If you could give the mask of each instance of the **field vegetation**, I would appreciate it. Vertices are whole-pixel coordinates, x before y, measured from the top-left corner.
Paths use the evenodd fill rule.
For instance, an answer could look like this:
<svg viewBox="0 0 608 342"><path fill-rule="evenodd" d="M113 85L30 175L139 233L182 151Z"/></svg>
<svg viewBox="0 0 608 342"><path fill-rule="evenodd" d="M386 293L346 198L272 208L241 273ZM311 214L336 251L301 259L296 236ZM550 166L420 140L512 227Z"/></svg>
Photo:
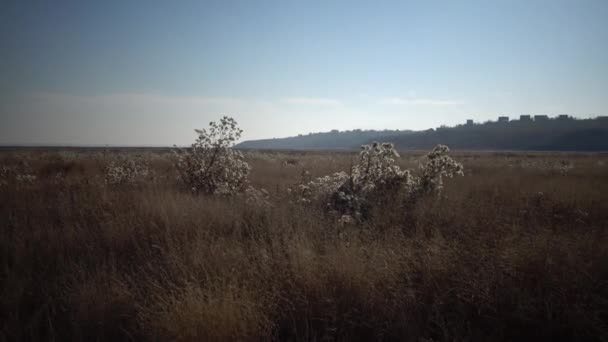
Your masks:
<svg viewBox="0 0 608 342"><path fill-rule="evenodd" d="M331 207L298 200L293 191L319 177L342 172L351 177L362 156L356 153L246 151L238 160L247 180L239 173L238 191L184 185L183 155L150 151L30 151L14 149L0 152L0 340L176 341L267 340L404 340L421 341L550 339L555 340L608 340L608 156L599 154L481 153L451 153L454 163L461 164L464 176L444 180L441 191L423 192L407 202L395 197L382 200L376 191L365 204L365 214L357 216L351 207ZM392 166L411 172L409 179L423 179L430 159L426 152L409 152L393 158Z"/></svg>

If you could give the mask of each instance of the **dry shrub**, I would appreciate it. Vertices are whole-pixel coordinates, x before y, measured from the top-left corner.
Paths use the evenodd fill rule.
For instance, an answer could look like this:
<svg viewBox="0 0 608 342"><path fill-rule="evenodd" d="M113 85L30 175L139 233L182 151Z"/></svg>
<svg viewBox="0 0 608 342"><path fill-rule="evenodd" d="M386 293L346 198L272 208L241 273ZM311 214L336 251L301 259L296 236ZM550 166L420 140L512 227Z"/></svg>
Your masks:
<svg viewBox="0 0 608 342"><path fill-rule="evenodd" d="M392 202L403 204L410 206L422 196L428 194L439 193L443 187L443 180L445 176L451 178L456 175L463 176L463 166L448 156L449 150L447 146L439 145L427 155L427 162L420 166L421 172L420 176L413 175L409 170L403 170L395 163L399 155L391 143L374 143L370 145L363 145L359 157L358 163L352 167L349 174L343 171L327 176L311 179L308 172L303 173L301 183L289 189L290 194L294 196L297 203L314 204L324 206L329 210L338 214L341 222L345 223L370 219L370 212L375 207L383 207Z"/></svg>
<svg viewBox="0 0 608 342"><path fill-rule="evenodd" d="M147 162L139 158L129 158L122 156L115 160L109 161L104 170L105 172L105 180L108 185L134 185L148 180L151 175Z"/></svg>
<svg viewBox="0 0 608 342"><path fill-rule="evenodd" d="M17 163L10 165L0 165L0 187L4 186L13 185L29 185L33 184L37 180L37 176L33 172L31 167L27 161L22 160Z"/></svg>
<svg viewBox="0 0 608 342"><path fill-rule="evenodd" d="M209 129L196 130L198 136L195 142L191 145L190 149L176 150L176 160L175 165L179 175L179 180L191 189L193 193L231 195L245 190L247 185L247 176L249 172L249 166L244 160L242 153L231 148L235 141L239 139L242 133L234 119L224 116L219 123L210 122Z"/></svg>

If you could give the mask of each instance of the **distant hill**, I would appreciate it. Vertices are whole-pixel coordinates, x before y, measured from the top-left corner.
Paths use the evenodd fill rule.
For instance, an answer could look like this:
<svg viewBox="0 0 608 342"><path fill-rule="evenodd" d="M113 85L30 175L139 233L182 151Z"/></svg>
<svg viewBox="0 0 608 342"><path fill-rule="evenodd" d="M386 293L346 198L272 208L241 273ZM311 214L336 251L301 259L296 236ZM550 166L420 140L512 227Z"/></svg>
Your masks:
<svg viewBox="0 0 608 342"><path fill-rule="evenodd" d="M399 136L406 136L415 132L413 131L385 130L384 131L366 130L339 131L335 130L334 131L323 133L313 133L293 137L274 139L252 140L240 143L236 147L242 149L271 149L294 150L350 150L357 149L362 145L375 140L380 140L384 141Z"/></svg>
<svg viewBox="0 0 608 342"><path fill-rule="evenodd" d="M373 141L393 142L399 150L416 149L429 149L438 144L447 144L451 149L470 150L528 150L551 151L608 151L608 117L600 117L593 119L577 119L568 117L549 118L542 116L535 119L514 120L506 122L488 122L476 124L472 123L450 127L443 127L421 131L404 131L394 130L376 131L372 130L334 131L323 133L313 133L295 137L245 141L236 146L241 149L319 150L353 150Z"/></svg>

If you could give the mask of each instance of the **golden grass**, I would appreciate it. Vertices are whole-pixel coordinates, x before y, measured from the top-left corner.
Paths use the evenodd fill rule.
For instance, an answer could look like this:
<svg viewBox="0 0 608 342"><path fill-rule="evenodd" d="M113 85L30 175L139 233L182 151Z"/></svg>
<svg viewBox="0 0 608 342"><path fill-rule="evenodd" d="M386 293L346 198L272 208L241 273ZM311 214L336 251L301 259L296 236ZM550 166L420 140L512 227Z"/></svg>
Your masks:
<svg viewBox="0 0 608 342"><path fill-rule="evenodd" d="M355 155L347 153L248 153L253 186L266 188L272 195L272 207L253 206L238 198L195 197L177 189L167 155L147 154L157 176L149 183L131 187L106 187L103 182L104 157L90 153L65 158L56 152L2 152L2 164L28 159L39 179L32 185L9 184L0 188L0 340L152 340L206 341L247 340L518 340L525 339L608 340L608 164L608 156L587 154L460 153L454 158L464 163L466 176L448 181L442 198L424 198L407 214L396 207L380 208L371 221L358 226L337 224L317 210L288 203L285 188L297 182L304 168L319 176L348 168ZM524 162L531 160L552 161L569 160L575 167L565 174ZM402 167L415 167L422 154L414 153L401 157Z"/></svg>

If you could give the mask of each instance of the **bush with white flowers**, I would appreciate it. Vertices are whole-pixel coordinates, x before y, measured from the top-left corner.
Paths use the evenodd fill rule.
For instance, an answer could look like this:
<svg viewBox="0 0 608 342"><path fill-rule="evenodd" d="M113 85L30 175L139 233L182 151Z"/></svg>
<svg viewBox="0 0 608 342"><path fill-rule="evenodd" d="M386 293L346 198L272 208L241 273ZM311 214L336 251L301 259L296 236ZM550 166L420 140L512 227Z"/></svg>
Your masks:
<svg viewBox="0 0 608 342"><path fill-rule="evenodd" d="M32 169L26 161L22 161L14 165L4 165L0 166L0 187L10 185L8 184L25 185L31 185L37 180L37 176L34 174Z"/></svg>
<svg viewBox="0 0 608 342"><path fill-rule="evenodd" d="M236 121L232 118L225 116L218 122L210 122L208 129L195 130L198 135L196 140L189 149L175 149L176 157L175 166L178 172L178 179L195 193L206 194L232 195L247 190L247 179L250 168L245 161L242 153L232 148L233 144L241 137L242 130L238 128Z"/></svg>
<svg viewBox="0 0 608 342"><path fill-rule="evenodd" d="M444 145L437 145L431 153L427 154L428 161L425 165L421 166L421 175L417 183L417 191L425 193L436 192L440 192L443 187L443 178L446 177L451 178L457 175L464 176L462 164L457 162L448 155L449 151L448 147Z"/></svg>
<svg viewBox="0 0 608 342"><path fill-rule="evenodd" d="M288 188L288 192L294 199L297 203L311 203L321 201L327 201L330 195L337 192L340 187L349 179L349 175L345 172L339 172L326 176L313 179L308 171L303 171L300 182L295 186Z"/></svg>
<svg viewBox="0 0 608 342"><path fill-rule="evenodd" d="M288 190L299 203L321 203L329 210L339 215L342 220L351 219L362 220L366 218L372 206L388 201L412 201L425 194L440 192L443 186L443 178L458 175L463 175L463 166L447 155L449 151L448 146L439 145L427 156L428 162L421 166L420 176L415 176L408 170L403 170L396 164L396 160L399 156L392 143L374 143L370 145L364 145L359 155L359 162L351 169L350 174L343 172L339 172L332 175L311 179L308 173L304 174L301 182Z"/></svg>
<svg viewBox="0 0 608 342"><path fill-rule="evenodd" d="M248 186L245 190L242 195L246 203L251 206L259 208L269 207L273 207L268 191L263 188L262 189L258 189L252 186Z"/></svg>
<svg viewBox="0 0 608 342"><path fill-rule="evenodd" d="M11 168L5 165L1 165L0 168L0 186L4 186L8 184L10 179L12 178L12 173L13 173Z"/></svg>
<svg viewBox="0 0 608 342"><path fill-rule="evenodd" d="M132 158L120 157L115 160L110 161L104 169L106 184L113 185L132 185L146 180L151 174L151 172L145 160L141 158Z"/></svg>

